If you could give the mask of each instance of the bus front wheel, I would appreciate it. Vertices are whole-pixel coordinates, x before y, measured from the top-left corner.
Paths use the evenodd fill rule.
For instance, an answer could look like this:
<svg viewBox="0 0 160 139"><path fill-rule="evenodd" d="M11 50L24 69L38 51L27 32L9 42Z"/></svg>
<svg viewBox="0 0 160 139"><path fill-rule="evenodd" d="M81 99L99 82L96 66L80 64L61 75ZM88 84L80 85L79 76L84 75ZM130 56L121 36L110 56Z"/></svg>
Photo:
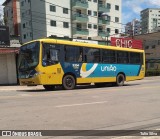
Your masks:
<svg viewBox="0 0 160 139"><path fill-rule="evenodd" d="M44 85L42 86L46 89L45 90L49 91L53 91L55 88L55 86L53 85Z"/></svg>
<svg viewBox="0 0 160 139"><path fill-rule="evenodd" d="M63 79L63 88L67 90L69 90L74 89L76 84L75 79L72 75L66 75Z"/></svg>
<svg viewBox="0 0 160 139"><path fill-rule="evenodd" d="M116 78L116 85L119 86L123 86L124 84L125 78L123 74L118 74L118 76Z"/></svg>

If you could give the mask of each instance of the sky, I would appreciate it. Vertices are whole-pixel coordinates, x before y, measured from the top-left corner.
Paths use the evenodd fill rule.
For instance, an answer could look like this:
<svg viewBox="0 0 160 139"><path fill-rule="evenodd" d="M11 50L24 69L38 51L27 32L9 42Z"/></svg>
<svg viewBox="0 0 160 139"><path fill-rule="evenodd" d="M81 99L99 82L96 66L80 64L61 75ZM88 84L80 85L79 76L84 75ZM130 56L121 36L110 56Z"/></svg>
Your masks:
<svg viewBox="0 0 160 139"><path fill-rule="evenodd" d="M136 18L136 19L140 19L140 11L144 10L142 9L151 8L160 8L160 0L122 0L122 23L126 24L126 23L131 21Z"/></svg>
<svg viewBox="0 0 160 139"><path fill-rule="evenodd" d="M160 0L122 0L122 23L125 24L131 21L136 18L136 19L140 19L140 11L147 8L160 8ZM0 5L3 5L1 4L6 0L0 0ZM0 7L0 14L3 11L1 6Z"/></svg>

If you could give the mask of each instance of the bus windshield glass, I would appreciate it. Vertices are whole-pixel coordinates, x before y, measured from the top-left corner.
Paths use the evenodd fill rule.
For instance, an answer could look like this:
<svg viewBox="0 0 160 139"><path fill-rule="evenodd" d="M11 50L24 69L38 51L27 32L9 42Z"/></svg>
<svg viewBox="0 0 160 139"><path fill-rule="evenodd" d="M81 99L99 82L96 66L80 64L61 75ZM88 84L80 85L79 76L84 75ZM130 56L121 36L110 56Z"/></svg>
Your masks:
<svg viewBox="0 0 160 139"><path fill-rule="evenodd" d="M24 71L29 70L36 67L38 65L39 61L39 50L40 42L34 42L27 44L21 47L20 50L19 61L18 66L19 70Z"/></svg>

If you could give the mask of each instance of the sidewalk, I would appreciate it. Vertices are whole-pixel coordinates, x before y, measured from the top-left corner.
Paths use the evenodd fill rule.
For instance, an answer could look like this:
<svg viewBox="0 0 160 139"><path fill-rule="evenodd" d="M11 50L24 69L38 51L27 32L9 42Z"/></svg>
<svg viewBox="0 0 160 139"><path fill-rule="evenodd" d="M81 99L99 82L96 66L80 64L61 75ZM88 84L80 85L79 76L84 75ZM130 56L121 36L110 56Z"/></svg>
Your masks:
<svg viewBox="0 0 160 139"><path fill-rule="evenodd" d="M42 85L34 86L27 86L13 85L7 85L1 86L0 84L0 91L11 90L16 90L14 91L19 90L35 90L44 89Z"/></svg>
<svg viewBox="0 0 160 139"><path fill-rule="evenodd" d="M14 91L19 90L39 90L40 88L40 90L43 89L44 89L42 85L34 86L27 86L13 85L0 85L0 91L1 91L5 90L3 91L8 90L16 90ZM130 81L126 83L128 83L139 82L150 82L152 80L160 80L160 76L154 76L150 77L145 77L144 79L140 80L131 81L131 82Z"/></svg>

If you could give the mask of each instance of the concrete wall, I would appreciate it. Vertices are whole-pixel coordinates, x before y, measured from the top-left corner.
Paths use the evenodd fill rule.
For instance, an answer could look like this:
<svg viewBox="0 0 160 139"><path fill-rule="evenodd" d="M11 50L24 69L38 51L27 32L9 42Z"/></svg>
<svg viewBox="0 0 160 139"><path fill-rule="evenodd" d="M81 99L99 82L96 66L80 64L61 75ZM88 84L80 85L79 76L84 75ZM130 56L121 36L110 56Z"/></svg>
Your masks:
<svg viewBox="0 0 160 139"><path fill-rule="evenodd" d="M17 82L17 76L16 67L16 63L15 54L13 53L9 54L7 54L7 60L8 74L8 83L11 84L16 84Z"/></svg>
<svg viewBox="0 0 160 139"><path fill-rule="evenodd" d="M16 61L15 54L13 53L9 53L11 54L0 54L0 74L1 72L0 79L0 84L17 84L17 78L16 65Z"/></svg>

